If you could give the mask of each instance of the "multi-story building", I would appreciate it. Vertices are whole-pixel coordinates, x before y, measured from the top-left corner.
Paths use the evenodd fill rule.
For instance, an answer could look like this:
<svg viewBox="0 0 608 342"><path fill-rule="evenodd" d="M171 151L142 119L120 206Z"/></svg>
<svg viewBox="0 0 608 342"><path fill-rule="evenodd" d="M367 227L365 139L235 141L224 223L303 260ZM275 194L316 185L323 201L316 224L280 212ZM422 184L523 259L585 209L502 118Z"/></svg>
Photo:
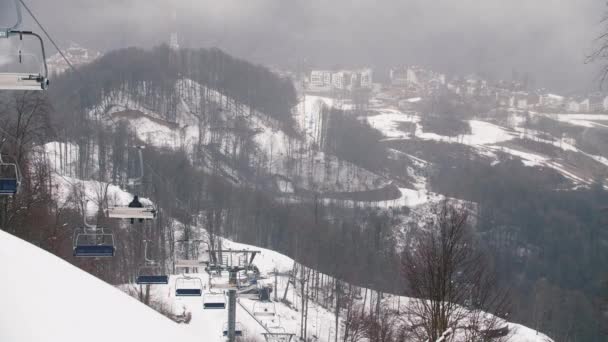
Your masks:
<svg viewBox="0 0 608 342"><path fill-rule="evenodd" d="M579 112L586 113L590 112L591 110L591 103L590 99L586 99L579 103Z"/></svg>
<svg viewBox="0 0 608 342"><path fill-rule="evenodd" d="M360 72L360 86L363 88L371 89L372 88L373 80L373 73L371 69L365 69Z"/></svg>
<svg viewBox="0 0 608 342"><path fill-rule="evenodd" d="M406 78L408 83L413 84L418 84L419 82L419 80L417 74L417 70L416 70L413 68L408 68L406 71Z"/></svg>
<svg viewBox="0 0 608 342"><path fill-rule="evenodd" d="M408 79L407 70L401 69L403 68L400 68L396 69L392 69L390 70L390 74L391 84L394 86L404 86L408 84Z"/></svg>
<svg viewBox="0 0 608 342"><path fill-rule="evenodd" d="M518 92L514 93L511 99L511 107L514 108L522 110L527 110L528 108L528 93L524 92Z"/></svg>
<svg viewBox="0 0 608 342"><path fill-rule="evenodd" d="M313 87L318 88L324 88L329 87L331 86L332 74L330 71L324 70L313 70L311 73L310 81L310 85Z"/></svg>
<svg viewBox="0 0 608 342"><path fill-rule="evenodd" d="M605 96L601 93L597 92L590 95L589 100L589 111L595 113L602 112L603 110L603 102L605 98Z"/></svg>
<svg viewBox="0 0 608 342"><path fill-rule="evenodd" d="M547 109L558 109L562 108L565 102L565 98L562 96L557 95L553 94L543 94L542 96L541 94L539 101L539 105Z"/></svg>
<svg viewBox="0 0 608 342"><path fill-rule="evenodd" d="M569 100L566 105L566 110L569 112L576 113L580 112L580 102L576 100L572 99L573 100Z"/></svg>
<svg viewBox="0 0 608 342"><path fill-rule="evenodd" d="M333 73L331 77L331 83L333 88L338 89L346 89L350 84L347 73L343 71Z"/></svg>

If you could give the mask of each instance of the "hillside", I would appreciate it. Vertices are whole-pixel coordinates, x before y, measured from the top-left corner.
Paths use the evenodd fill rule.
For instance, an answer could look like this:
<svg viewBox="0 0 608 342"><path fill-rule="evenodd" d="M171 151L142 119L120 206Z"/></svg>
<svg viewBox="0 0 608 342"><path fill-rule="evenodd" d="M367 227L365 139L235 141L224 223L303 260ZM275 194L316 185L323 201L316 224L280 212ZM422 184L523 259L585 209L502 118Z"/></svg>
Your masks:
<svg viewBox="0 0 608 342"><path fill-rule="evenodd" d="M77 268L51 254L0 230L0 255L4 279L0 284L0 296L4 309L0 311L0 337L2 341L10 342L25 341L93 341L98 342L116 339L127 340L165 341L169 340L192 341L198 340L182 326L173 322L112 286ZM59 309L63 313L73 313L69 318L58 313Z"/></svg>

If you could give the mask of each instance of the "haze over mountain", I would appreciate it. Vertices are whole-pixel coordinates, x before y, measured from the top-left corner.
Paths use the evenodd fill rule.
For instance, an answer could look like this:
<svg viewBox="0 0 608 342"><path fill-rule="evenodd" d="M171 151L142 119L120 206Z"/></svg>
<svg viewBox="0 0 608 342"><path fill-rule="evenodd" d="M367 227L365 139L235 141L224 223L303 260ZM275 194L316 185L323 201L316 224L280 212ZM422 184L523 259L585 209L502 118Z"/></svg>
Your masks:
<svg viewBox="0 0 608 342"><path fill-rule="evenodd" d="M31 0L31 8L40 13L50 13L60 7L72 20L66 21L59 17L45 16L44 21L56 36L102 50L130 46L151 46L168 41L170 32L178 30L181 45L187 47L203 47L216 46L241 57L266 64L296 66L299 62L318 67L373 65L380 69L399 64L419 64L453 74L484 73L488 78L509 77L513 71L530 73L538 86L568 92L598 89L597 66L585 65L585 57L592 49L594 38L598 36L604 3L592 0L568 1L540 0L433 1L415 0L338 0L332 1L310 0L282 1L260 0L249 1L127 0L96 1L86 0L63 0L55 1ZM169 18L175 10L176 22Z"/></svg>

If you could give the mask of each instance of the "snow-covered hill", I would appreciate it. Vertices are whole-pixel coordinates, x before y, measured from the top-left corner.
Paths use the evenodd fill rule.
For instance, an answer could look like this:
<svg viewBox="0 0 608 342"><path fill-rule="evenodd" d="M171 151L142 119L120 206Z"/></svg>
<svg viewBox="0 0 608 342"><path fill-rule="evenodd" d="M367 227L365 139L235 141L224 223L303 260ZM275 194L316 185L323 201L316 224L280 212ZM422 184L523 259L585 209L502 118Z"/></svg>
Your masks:
<svg viewBox="0 0 608 342"><path fill-rule="evenodd" d="M254 148L247 152L251 155L249 167L262 170L273 184L271 188L279 192L290 194L299 190L307 191L314 190L322 192L356 192L383 189L389 186L393 181L333 156L320 151L310 130L321 108L317 105L300 105L293 109L298 125L295 132L288 133L280 122L258 111L252 110L216 91L205 87L189 79L181 79L175 83L176 106L174 120L168 121L166 113L161 111L162 104L150 104L137 94L128 94L120 90L110 92L89 112L91 117L104 121L110 126L121 120L127 122L138 138L144 142L154 146L172 149L183 149L192 156L200 143L209 154L211 148L223 155L220 165L221 170L236 184L247 184L252 181L245 171L228 162L244 148L250 148L242 143L245 136L251 136L254 143ZM201 103L205 103L206 109L201 109Z"/></svg>
<svg viewBox="0 0 608 342"><path fill-rule="evenodd" d="M2 306L0 313L0 341L7 342L38 341L53 341L72 342L83 341L96 342L119 341L200 341L200 337L193 336L185 326L180 326L114 287L75 267L53 255L7 233L0 231L0 270L3 275L0 284L0 299Z"/></svg>

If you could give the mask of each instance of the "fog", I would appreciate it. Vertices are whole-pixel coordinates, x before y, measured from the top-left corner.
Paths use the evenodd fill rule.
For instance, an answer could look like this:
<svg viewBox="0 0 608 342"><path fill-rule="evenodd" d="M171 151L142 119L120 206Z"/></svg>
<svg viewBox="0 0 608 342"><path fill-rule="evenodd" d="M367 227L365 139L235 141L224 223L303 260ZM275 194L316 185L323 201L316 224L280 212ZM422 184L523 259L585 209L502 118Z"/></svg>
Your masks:
<svg viewBox="0 0 608 342"><path fill-rule="evenodd" d="M106 0L102 1L80 0L28 0L29 5L62 45L72 41L104 51L114 48L134 45L147 47L168 41L170 32L177 30L182 47L201 47L217 46L239 56L261 63L295 68L299 64L315 67L346 67L367 65L382 69L395 65L414 64L430 67L450 74L482 73L489 78L508 78L514 72L530 72L537 85L565 92L577 92L598 87L597 65L585 65L585 56L590 53L601 28L600 23L605 4L596 0L297 0ZM172 20L175 11L177 21Z"/></svg>

